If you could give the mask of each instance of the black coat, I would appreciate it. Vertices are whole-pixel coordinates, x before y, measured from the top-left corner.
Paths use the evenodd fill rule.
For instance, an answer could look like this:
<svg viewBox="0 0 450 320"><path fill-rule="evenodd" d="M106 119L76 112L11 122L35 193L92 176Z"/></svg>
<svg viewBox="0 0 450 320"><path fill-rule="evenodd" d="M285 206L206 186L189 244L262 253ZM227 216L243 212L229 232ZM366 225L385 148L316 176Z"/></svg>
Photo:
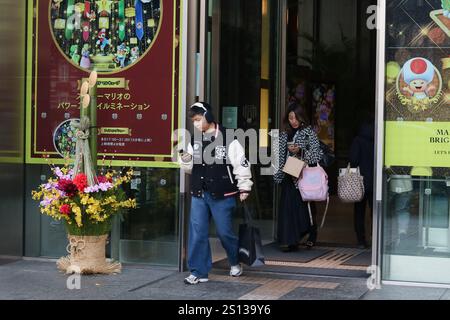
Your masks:
<svg viewBox="0 0 450 320"><path fill-rule="evenodd" d="M364 186L367 194L373 191L373 182L374 160L374 127L373 123L362 125L358 134L354 139L351 146L350 153L350 162L352 167L360 167L361 174L364 178Z"/></svg>

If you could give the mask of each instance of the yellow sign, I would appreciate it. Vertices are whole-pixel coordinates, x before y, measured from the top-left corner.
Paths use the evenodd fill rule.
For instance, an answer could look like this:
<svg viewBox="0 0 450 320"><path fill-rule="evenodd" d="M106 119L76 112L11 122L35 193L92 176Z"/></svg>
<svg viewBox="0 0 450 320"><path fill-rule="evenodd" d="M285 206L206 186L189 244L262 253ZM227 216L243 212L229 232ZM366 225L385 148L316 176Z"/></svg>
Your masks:
<svg viewBox="0 0 450 320"><path fill-rule="evenodd" d="M130 80L126 80L125 78L99 78L97 81L97 87L101 89L108 88L117 88L121 89L130 90L129 86ZM82 80L78 82L79 88L83 82L87 81L89 79L83 78Z"/></svg>
<svg viewBox="0 0 450 320"><path fill-rule="evenodd" d="M127 128L117 128L107 127L103 127L98 131L100 131L100 135L131 135L131 129Z"/></svg>
<svg viewBox="0 0 450 320"><path fill-rule="evenodd" d="M132 18L136 16L136 11L134 7L127 7L125 10L125 16L128 18Z"/></svg>
<svg viewBox="0 0 450 320"><path fill-rule="evenodd" d="M418 122L386 121L385 166L406 166L429 167L450 167L450 122Z"/></svg>
<svg viewBox="0 0 450 320"><path fill-rule="evenodd" d="M109 18L107 17L100 17L99 20L99 29L109 29Z"/></svg>

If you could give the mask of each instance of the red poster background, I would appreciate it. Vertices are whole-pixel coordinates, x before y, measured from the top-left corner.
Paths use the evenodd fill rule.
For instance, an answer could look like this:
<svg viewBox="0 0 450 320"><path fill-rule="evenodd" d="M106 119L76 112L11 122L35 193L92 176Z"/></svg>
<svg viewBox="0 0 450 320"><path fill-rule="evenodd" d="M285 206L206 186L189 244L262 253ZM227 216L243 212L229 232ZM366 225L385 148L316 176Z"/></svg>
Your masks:
<svg viewBox="0 0 450 320"><path fill-rule="evenodd" d="M107 154L107 159L112 157L116 160L146 161L146 166L151 166L152 161L169 161L172 153L172 130L177 128L178 119L179 65L179 47L174 40L176 36L179 40L180 24L179 0L161 0L162 13L160 30L152 46L140 60L132 66L120 72L99 74L99 78L123 78L130 81L128 89L98 89L98 104L111 103L102 95L117 93L129 93L132 98L126 103L145 104L152 106L146 110L97 110L97 127L131 128L131 136L116 135L99 135L98 144L98 152L100 156ZM53 38L50 24L49 9L50 0L38 0L37 5L37 15L34 28L33 85L33 94L31 110L31 148L28 159L42 160L45 154L51 158L62 158L56 152L53 142L53 134L58 125L68 118L79 118L78 82L83 78L87 78L90 74L75 66L62 54ZM128 142L123 146L103 146L101 138L137 138L147 142ZM62 102L69 102L73 107L66 110L58 107ZM112 114L117 113L117 119L113 119ZM142 114L142 119L137 119L137 114ZM174 31L174 19L177 27ZM174 8L178 8L175 15Z"/></svg>

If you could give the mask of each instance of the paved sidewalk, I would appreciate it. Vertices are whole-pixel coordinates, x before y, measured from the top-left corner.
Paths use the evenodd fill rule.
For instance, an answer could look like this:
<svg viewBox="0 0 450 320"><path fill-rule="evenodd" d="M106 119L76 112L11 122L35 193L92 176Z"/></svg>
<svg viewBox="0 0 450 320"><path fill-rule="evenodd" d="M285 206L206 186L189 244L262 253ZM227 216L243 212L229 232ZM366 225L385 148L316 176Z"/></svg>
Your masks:
<svg viewBox="0 0 450 320"><path fill-rule="evenodd" d="M81 289L69 290L67 286L67 276L57 271L55 261L40 261L21 260L8 263L4 261L0 264L0 300L7 300L131 300L315 300L398 300L402 299L425 300L450 300L450 289L385 286L380 290L368 291L366 279L358 278L323 277L254 272L246 272L241 278L232 278L223 270L215 270L211 273L209 282L191 286L185 285L182 280L187 274L165 269L132 265L124 265L122 274L111 276L81 276Z"/></svg>

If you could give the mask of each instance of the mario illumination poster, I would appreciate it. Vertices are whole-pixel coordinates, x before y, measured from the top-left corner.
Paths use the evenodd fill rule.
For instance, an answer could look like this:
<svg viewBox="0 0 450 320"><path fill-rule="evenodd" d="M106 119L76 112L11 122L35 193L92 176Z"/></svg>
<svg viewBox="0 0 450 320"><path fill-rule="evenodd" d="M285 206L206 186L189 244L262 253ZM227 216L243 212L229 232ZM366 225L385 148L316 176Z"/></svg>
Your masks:
<svg viewBox="0 0 450 320"><path fill-rule="evenodd" d="M117 165L128 164L138 166L171 166L172 148L172 132L177 128L180 97L181 25L182 0L35 0L29 19L33 57L29 57L28 71L33 77L28 89L31 97L28 106L29 131L27 145L27 163L45 163L45 158L49 157L56 163L74 152L75 138L69 124L71 120L79 117L80 105L78 94L81 81L89 76L90 71L95 70L99 73L98 92L98 155Z"/></svg>
<svg viewBox="0 0 450 320"><path fill-rule="evenodd" d="M413 167L426 169L421 171L425 175L448 175L447 169L450 165L450 49L450 32L450 1L446 0L423 1L420 6L416 1L387 1L386 50L386 57L387 61L386 70L386 151L385 162L387 166Z"/></svg>

